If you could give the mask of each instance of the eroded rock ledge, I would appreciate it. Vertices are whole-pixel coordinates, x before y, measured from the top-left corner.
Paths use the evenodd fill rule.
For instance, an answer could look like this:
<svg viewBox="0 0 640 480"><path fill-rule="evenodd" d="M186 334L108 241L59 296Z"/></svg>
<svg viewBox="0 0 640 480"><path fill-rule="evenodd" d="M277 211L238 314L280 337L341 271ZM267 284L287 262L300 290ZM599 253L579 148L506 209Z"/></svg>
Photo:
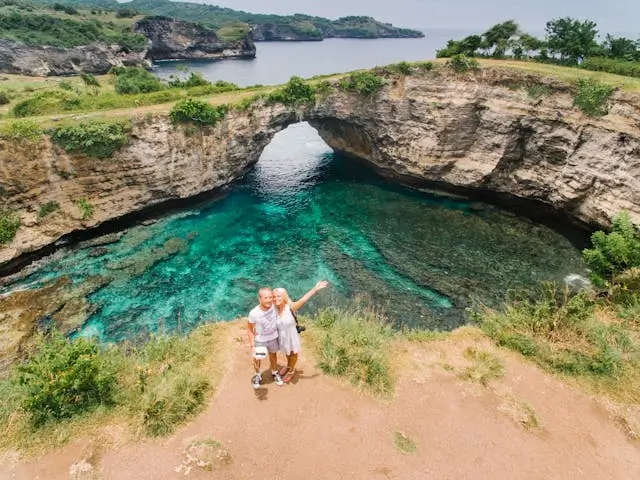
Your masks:
<svg viewBox="0 0 640 480"><path fill-rule="evenodd" d="M534 80L526 75L484 69L476 75L456 76L440 71L393 79L374 99L336 90L316 105L299 111L259 103L244 111L231 111L220 124L196 133L172 125L165 115L135 121L130 142L110 160L98 160L65 153L47 139L37 147L0 141L0 178L6 203L20 214L23 223L13 243L0 248L0 269L12 259L56 242L61 236L99 224L170 200L186 198L222 187L240 177L257 161L262 151L276 133L292 123L307 119L331 147L342 153L367 161L385 175L467 192L489 192L511 200L523 199L567 213L572 218L596 226L606 226L617 212L625 208L640 222L640 99L627 93L615 92L609 115L598 119L588 118L572 107L572 97L567 86L548 81L553 93L539 99L529 98L524 88L513 88ZM36 216L41 203L57 201L61 209L40 221ZM84 221L76 203L81 197L94 205L94 216Z"/></svg>

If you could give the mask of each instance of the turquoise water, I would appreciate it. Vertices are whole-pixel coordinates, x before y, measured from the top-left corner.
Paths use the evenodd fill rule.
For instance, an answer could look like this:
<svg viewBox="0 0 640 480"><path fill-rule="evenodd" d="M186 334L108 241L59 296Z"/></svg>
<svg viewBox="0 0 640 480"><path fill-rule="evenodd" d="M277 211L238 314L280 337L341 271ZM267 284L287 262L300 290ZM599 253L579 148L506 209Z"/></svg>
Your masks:
<svg viewBox="0 0 640 480"><path fill-rule="evenodd" d="M295 298L322 279L330 280L331 287L317 295L309 305L309 312L326 305L351 301L358 296L377 304L397 324L436 328L451 328L466 322L464 310L474 298L493 305L502 299L507 290L528 287L540 280L561 280L570 273L583 273L579 252L566 238L546 227L486 205L425 194L385 183L354 161L334 156L309 126L298 123L275 138L254 170L227 192L223 198L159 219L154 225L133 227L116 243L97 248L72 249L53 258L17 285L33 288L64 275L78 283L93 275L109 276L109 283L88 297L96 310L78 335L98 335L102 341L118 341L156 331L186 331L203 322L232 319L245 314L255 305L259 286L285 286Z"/></svg>

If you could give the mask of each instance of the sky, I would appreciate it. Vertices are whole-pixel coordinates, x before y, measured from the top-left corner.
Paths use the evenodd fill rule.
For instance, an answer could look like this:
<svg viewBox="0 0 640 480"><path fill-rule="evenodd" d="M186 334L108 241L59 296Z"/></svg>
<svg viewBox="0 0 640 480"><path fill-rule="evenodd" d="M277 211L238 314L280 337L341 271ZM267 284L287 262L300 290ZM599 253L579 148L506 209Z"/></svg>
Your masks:
<svg viewBox="0 0 640 480"><path fill-rule="evenodd" d="M524 30L542 32L548 19L569 16L581 19L589 19L597 22L601 33L622 33L630 35L635 38L640 36L640 0L537 0L524 2L520 0L383 0L194 0L198 3L208 3L258 13L275 13L282 14L303 13L334 18L349 15L368 15L395 25L422 29L437 28L477 29L480 33L494 24L504 20L515 19Z"/></svg>

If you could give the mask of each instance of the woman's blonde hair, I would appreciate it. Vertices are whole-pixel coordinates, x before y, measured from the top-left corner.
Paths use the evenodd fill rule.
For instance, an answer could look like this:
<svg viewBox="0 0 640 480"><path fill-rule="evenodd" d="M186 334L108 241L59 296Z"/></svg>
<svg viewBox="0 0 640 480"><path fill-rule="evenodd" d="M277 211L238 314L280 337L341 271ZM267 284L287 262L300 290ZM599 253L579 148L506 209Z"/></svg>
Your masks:
<svg viewBox="0 0 640 480"><path fill-rule="evenodd" d="M280 288L275 288L273 291L274 295L275 293L279 293L283 295L285 300L285 304L289 304L290 305L292 303L290 298L286 289L284 288L278 287Z"/></svg>

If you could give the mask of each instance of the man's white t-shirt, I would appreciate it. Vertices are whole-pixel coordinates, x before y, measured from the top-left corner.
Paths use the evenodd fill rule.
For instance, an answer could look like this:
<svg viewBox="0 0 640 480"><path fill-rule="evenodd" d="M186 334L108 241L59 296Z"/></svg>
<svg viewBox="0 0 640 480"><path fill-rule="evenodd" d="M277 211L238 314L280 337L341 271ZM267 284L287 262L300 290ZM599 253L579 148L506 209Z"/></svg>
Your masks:
<svg viewBox="0 0 640 480"><path fill-rule="evenodd" d="M258 304L249 314L249 323L255 324L256 332L255 340L258 342L266 342L278 338L277 323L276 325L277 318L274 306L265 311Z"/></svg>

